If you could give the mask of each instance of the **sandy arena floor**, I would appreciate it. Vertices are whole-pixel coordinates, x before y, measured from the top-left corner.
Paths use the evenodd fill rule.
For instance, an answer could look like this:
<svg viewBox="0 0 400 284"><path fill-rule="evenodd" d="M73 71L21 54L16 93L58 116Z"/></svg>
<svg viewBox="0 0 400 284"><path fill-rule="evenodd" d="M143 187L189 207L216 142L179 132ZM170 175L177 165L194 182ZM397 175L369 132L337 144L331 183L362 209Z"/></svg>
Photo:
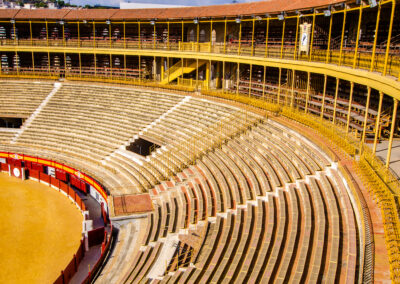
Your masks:
<svg viewBox="0 0 400 284"><path fill-rule="evenodd" d="M77 208L66 196L47 186L34 181L24 181L11 177L4 173L0 173L0 283L53 283L72 258L80 243L82 227L82 216Z"/></svg>

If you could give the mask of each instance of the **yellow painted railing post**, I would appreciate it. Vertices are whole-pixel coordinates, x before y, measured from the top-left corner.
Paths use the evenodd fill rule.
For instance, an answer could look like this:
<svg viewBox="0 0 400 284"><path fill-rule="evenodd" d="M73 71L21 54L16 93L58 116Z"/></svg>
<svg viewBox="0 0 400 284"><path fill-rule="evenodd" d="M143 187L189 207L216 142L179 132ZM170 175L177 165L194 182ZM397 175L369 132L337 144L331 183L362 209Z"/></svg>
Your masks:
<svg viewBox="0 0 400 284"><path fill-rule="evenodd" d="M306 94L305 109L305 113L307 113L308 109L308 105L310 90L310 72L307 72L307 85Z"/></svg>
<svg viewBox="0 0 400 284"><path fill-rule="evenodd" d="M350 94L349 101L347 116L346 133L350 132L349 131L350 124L351 112L352 102L354 87L354 82L351 82Z"/></svg>
<svg viewBox="0 0 400 284"><path fill-rule="evenodd" d="M30 37L31 47L33 45L33 41L32 28L32 24L31 20L29 20L30 32Z"/></svg>
<svg viewBox="0 0 400 284"><path fill-rule="evenodd" d="M209 38L210 36L209 41L211 48L212 46L212 33L213 25L213 21L211 18L210 23L210 33ZM211 50L210 51L211 53Z"/></svg>
<svg viewBox="0 0 400 284"><path fill-rule="evenodd" d="M390 22L389 28L387 41L386 44L385 58L383 74L385 76L387 72L387 68L389 52L391 40L393 24L395 8L395 0L392 0L392 8Z"/></svg>
<svg viewBox="0 0 400 284"><path fill-rule="evenodd" d="M372 88L368 87L367 98L367 100L365 108L365 112L363 124L363 130L361 142L361 149L365 148L364 147L364 144L366 135L367 121L368 120L369 106L371 93L371 89Z"/></svg>
<svg viewBox="0 0 400 284"><path fill-rule="evenodd" d="M346 18L347 14L347 10L346 9L344 10L343 19L342 31L341 38L340 49L339 54L339 58L338 65L340 66L342 62L343 45L345 32Z"/></svg>
<svg viewBox="0 0 400 284"><path fill-rule="evenodd" d="M196 60L196 89L198 89L199 71L199 66L198 57Z"/></svg>
<svg viewBox="0 0 400 284"><path fill-rule="evenodd" d="M375 58L376 48L378 36L379 25L380 21L381 3L379 3L377 16L375 32L373 47L372 55L371 59L370 70L372 72L374 68Z"/></svg>
<svg viewBox="0 0 400 284"><path fill-rule="evenodd" d="M297 15L296 31L295 39L295 43L294 50L293 59L296 60L297 48L298 35L299 27L299 23L300 15Z"/></svg>
<svg viewBox="0 0 400 284"><path fill-rule="evenodd" d="M248 95L250 98L251 94L252 82L252 64L250 64L250 73L249 88Z"/></svg>
<svg viewBox="0 0 400 284"><path fill-rule="evenodd" d="M378 112L376 118L375 130L374 139L373 150L373 154L377 153L376 152L378 136L379 136L380 124L381 112L382 108L383 96L384 96L383 92L380 92L379 95L380 95L379 100Z"/></svg>
<svg viewBox="0 0 400 284"><path fill-rule="evenodd" d="M95 27L95 23L93 20L93 47L96 48L96 32Z"/></svg>
<svg viewBox="0 0 400 284"><path fill-rule="evenodd" d="M265 91L266 75L266 66L264 66L263 82L263 92L262 90L263 102L265 99Z"/></svg>
<svg viewBox="0 0 400 284"><path fill-rule="evenodd" d="M312 59L313 46L314 36L315 22L316 14L315 16L315 11L314 9L313 16L311 31L311 35L310 48L309 61L313 60Z"/></svg>
<svg viewBox="0 0 400 284"><path fill-rule="evenodd" d="M336 114L337 102L339 87L340 79L338 78L336 78L336 84L335 95L334 102L333 119L333 124L335 124L336 118Z"/></svg>
<svg viewBox="0 0 400 284"><path fill-rule="evenodd" d="M323 119L324 115L325 100L327 85L327 75L324 75L324 81L323 96L322 100L321 111L320 118Z"/></svg>
<svg viewBox="0 0 400 284"><path fill-rule="evenodd" d="M251 56L255 55L254 54L254 40L255 24L255 18L253 18L252 25L252 33L251 48Z"/></svg>
<svg viewBox="0 0 400 284"><path fill-rule="evenodd" d="M208 63L207 61L206 68L206 89L209 90L210 86L210 75L211 71L210 73L211 69L211 59Z"/></svg>
<svg viewBox="0 0 400 284"><path fill-rule="evenodd" d="M225 17L224 26L224 54L226 54L226 41L227 25L227 20Z"/></svg>
<svg viewBox="0 0 400 284"><path fill-rule="evenodd" d="M329 62L330 50L331 41L332 33L332 27L333 17L331 14L330 19L329 29L328 36L328 41L326 54L326 58L325 62L327 63Z"/></svg>
<svg viewBox="0 0 400 284"><path fill-rule="evenodd" d="M269 30L269 23L270 19L269 17L267 18L266 31L265 47L265 57L268 57L268 46Z"/></svg>
<svg viewBox="0 0 400 284"><path fill-rule="evenodd" d="M282 30L281 46L280 53L280 57L282 60L283 56L284 41L285 31L286 20L285 18L283 19Z"/></svg>
<svg viewBox="0 0 400 284"><path fill-rule="evenodd" d="M242 22L240 22L239 31L239 38L238 51L238 55L242 54L241 53L241 43L242 27Z"/></svg>
<svg viewBox="0 0 400 284"><path fill-rule="evenodd" d="M359 16L358 23L357 34L355 50L354 54L353 63L353 70L356 66L358 53L359 43L360 32L362 19L362 14L363 10L361 6L359 9Z"/></svg>
<svg viewBox="0 0 400 284"><path fill-rule="evenodd" d="M294 97L295 81L295 69L292 69L292 79L291 94L291 98L290 107L293 108L294 106Z"/></svg>
<svg viewBox="0 0 400 284"><path fill-rule="evenodd" d="M161 59L161 63L162 61L161 68L161 75L160 73L161 77L161 80L163 80L165 75L164 72L164 63L163 65L164 61L162 57Z"/></svg>
<svg viewBox="0 0 400 284"><path fill-rule="evenodd" d="M388 148L387 156L386 161L386 168L389 168L391 155L393 139L395 129L396 117L397 113L398 101L397 99L394 99L393 113L392 118L391 129L389 141Z"/></svg>

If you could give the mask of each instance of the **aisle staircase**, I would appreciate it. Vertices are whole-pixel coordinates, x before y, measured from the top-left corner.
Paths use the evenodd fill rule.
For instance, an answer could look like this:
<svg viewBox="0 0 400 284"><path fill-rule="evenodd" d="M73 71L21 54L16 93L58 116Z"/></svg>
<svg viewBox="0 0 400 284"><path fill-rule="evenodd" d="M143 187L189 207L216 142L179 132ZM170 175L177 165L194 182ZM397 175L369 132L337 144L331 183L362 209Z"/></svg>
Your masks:
<svg viewBox="0 0 400 284"><path fill-rule="evenodd" d="M161 82L161 84L167 84L175 80L181 75L190 73L196 70L197 66L197 62L193 60L184 60L183 65L181 60L172 66L165 72ZM198 61L198 67L204 66L203 65L207 62L205 61Z"/></svg>

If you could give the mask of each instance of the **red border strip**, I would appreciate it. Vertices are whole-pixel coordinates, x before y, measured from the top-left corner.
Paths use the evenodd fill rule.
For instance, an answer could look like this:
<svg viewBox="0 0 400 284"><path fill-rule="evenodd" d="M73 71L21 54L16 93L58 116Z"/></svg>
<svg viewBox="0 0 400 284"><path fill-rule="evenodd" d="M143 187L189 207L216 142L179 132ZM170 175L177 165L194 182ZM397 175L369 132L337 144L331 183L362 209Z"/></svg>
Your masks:
<svg viewBox="0 0 400 284"><path fill-rule="evenodd" d="M73 168L60 163L54 161L26 155L22 154L13 153L7 152L0 152L0 158L9 158L16 159L38 163L46 166L50 166L56 168L61 169L75 176L84 181L95 188L97 192L101 195L107 204L108 204L107 196L108 197L106 192L100 184L90 177L83 173Z"/></svg>

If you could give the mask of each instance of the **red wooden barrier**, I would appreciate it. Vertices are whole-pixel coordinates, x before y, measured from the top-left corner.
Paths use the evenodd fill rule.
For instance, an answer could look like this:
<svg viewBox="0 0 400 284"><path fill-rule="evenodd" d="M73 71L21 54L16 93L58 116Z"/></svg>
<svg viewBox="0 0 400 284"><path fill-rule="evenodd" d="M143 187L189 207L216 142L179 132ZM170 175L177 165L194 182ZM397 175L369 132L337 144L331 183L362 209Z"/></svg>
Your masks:
<svg viewBox="0 0 400 284"><path fill-rule="evenodd" d="M69 188L70 187L66 184L62 182L60 182L60 189L66 193L67 194L68 194Z"/></svg>
<svg viewBox="0 0 400 284"><path fill-rule="evenodd" d="M9 169L9 165L4 163L0 163L1 166L0 171L7 171L8 173Z"/></svg>
<svg viewBox="0 0 400 284"><path fill-rule="evenodd" d="M50 181L51 185L56 186L54 187L60 188L60 181L57 179L51 176L50 177Z"/></svg>
<svg viewBox="0 0 400 284"><path fill-rule="evenodd" d="M89 247L101 244L104 240L105 227L101 227L99 228L98 228L88 232L88 239Z"/></svg>
<svg viewBox="0 0 400 284"><path fill-rule="evenodd" d="M58 169L56 169L56 178L62 181L66 182L67 180L67 174L64 170Z"/></svg>
<svg viewBox="0 0 400 284"><path fill-rule="evenodd" d="M39 174L39 180L42 181L43 181L50 184L50 176L41 172Z"/></svg>

